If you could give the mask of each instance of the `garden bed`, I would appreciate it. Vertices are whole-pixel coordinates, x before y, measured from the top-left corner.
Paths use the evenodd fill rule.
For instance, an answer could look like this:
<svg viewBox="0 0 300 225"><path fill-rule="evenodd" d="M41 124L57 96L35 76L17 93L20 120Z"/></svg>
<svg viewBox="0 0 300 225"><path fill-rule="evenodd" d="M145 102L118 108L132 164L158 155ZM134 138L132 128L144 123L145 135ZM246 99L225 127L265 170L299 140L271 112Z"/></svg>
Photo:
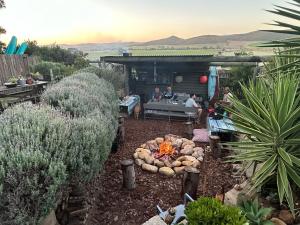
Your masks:
<svg viewBox="0 0 300 225"><path fill-rule="evenodd" d="M124 147L123 145L116 154L111 154L105 165L104 172L92 181L91 184L87 185L89 201L92 205L86 225L104 224L125 225L139 225L141 224L156 214L156 205L159 203L162 208L165 209L182 203L180 194L181 190L181 177L167 178L163 176L142 171L140 167L135 166L137 188L133 191L127 191L122 189L122 177L120 161L124 159L131 159L135 149L148 140L160 136L170 133L184 136L184 126L182 122L175 122L169 123L165 121L139 120L127 119L125 122L125 130L126 134ZM236 182L231 176L231 165L223 163L221 160L214 160L210 154L207 154L205 161L205 169L200 168L200 183L198 189L198 195L213 196L222 191L222 186L227 191L232 188ZM203 185L204 177L206 177L206 185Z"/></svg>

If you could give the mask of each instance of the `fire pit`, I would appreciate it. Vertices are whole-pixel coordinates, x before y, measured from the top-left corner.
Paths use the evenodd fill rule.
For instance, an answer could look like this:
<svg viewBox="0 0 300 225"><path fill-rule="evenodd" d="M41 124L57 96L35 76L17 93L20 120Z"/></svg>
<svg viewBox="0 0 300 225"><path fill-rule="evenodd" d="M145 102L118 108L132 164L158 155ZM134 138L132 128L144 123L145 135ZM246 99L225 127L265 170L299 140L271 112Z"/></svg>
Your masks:
<svg viewBox="0 0 300 225"><path fill-rule="evenodd" d="M170 134L169 134L164 137L159 137L154 140L151 140L143 144L135 150L133 156L137 165L142 167L143 170L154 173L159 173L168 176L173 176L178 175L183 173L186 166L190 166L195 168L199 168L203 160L204 154L204 149L200 147L196 147L195 143L192 141L182 137Z"/></svg>

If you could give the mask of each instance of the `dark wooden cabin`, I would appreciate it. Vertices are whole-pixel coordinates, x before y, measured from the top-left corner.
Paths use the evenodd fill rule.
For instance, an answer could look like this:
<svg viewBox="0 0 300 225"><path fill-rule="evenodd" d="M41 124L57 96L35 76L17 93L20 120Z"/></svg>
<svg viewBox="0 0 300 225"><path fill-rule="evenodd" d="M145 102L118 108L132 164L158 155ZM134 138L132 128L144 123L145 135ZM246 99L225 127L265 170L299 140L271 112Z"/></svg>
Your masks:
<svg viewBox="0 0 300 225"><path fill-rule="evenodd" d="M159 87L162 92L165 91L167 86L171 86L176 93L188 93L186 94L194 93L206 99L208 94L208 84L200 84L199 79L201 75L209 75L209 65L230 65L234 64L239 65L251 65L255 66L257 62L261 62L263 60L259 57L254 56L250 57L231 57L207 55L191 56L135 56L125 55L123 56L110 56L102 57L101 61L105 63L115 63L124 65L124 70L128 79L128 93L140 95L143 102L146 102L150 97L153 92L155 87ZM178 83L178 77L182 77L182 81Z"/></svg>

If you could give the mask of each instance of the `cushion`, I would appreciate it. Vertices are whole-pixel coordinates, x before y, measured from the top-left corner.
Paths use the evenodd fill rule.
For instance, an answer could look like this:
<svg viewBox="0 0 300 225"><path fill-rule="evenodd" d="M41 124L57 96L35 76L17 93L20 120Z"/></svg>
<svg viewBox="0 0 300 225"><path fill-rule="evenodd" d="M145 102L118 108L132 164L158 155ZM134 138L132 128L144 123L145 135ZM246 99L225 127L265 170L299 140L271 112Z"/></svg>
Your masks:
<svg viewBox="0 0 300 225"><path fill-rule="evenodd" d="M199 142L209 142L209 137L207 129L194 129L193 132L194 137L193 137L192 141Z"/></svg>

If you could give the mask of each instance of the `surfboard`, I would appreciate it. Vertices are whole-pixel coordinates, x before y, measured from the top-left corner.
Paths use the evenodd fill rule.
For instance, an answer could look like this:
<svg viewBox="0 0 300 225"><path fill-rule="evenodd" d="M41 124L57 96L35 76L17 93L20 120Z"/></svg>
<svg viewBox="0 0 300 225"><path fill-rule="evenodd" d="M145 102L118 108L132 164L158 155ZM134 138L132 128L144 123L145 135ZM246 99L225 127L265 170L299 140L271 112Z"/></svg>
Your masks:
<svg viewBox="0 0 300 225"><path fill-rule="evenodd" d="M23 42L18 49L16 53L18 55L23 55L25 52L28 46L29 45L25 42Z"/></svg>
<svg viewBox="0 0 300 225"><path fill-rule="evenodd" d="M17 45L17 38L14 36L13 36L10 41L6 49L5 54L10 55L15 53Z"/></svg>

